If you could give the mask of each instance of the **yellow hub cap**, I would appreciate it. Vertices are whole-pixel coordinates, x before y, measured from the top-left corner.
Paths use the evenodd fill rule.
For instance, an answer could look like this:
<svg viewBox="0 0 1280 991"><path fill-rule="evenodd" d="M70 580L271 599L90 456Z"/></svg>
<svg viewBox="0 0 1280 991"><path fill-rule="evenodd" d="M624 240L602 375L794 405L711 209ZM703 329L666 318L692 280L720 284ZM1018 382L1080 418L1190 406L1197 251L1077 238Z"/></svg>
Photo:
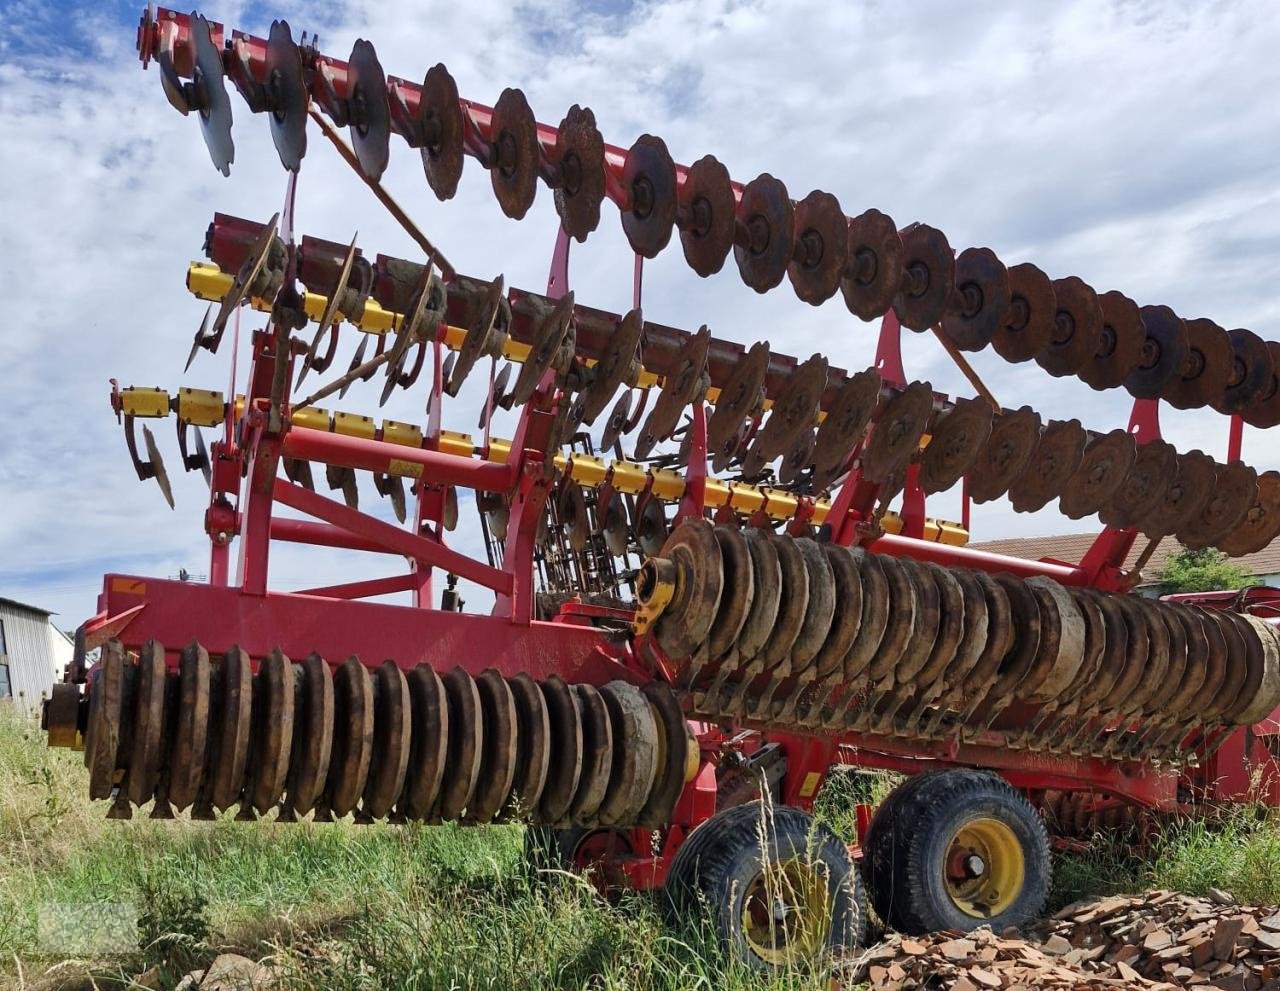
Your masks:
<svg viewBox="0 0 1280 991"><path fill-rule="evenodd" d="M979 919L988 919L1009 909L1017 899L1025 883L1025 860L1021 845L1014 831L1004 822L989 818L978 818L969 821L958 829L948 846L945 865L945 882L947 893L957 908L966 914Z"/></svg>
<svg viewBox="0 0 1280 991"><path fill-rule="evenodd" d="M814 959L826 944L831 929L830 906L825 867L820 863L797 858L778 864L766 865L748 886L742 909L742 928L747 945L761 959L775 967Z"/></svg>

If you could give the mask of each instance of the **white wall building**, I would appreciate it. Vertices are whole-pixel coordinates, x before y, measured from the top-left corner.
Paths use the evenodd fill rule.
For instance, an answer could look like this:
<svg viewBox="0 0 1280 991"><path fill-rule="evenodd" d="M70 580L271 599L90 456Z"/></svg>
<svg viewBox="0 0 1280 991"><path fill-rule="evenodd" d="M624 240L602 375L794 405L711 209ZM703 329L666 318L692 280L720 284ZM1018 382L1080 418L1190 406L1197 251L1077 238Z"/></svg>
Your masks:
<svg viewBox="0 0 1280 991"><path fill-rule="evenodd" d="M27 712L37 712L42 698L49 696L53 682L61 679L65 667L72 660L73 644L52 622L49 611L0 597L0 704L10 701Z"/></svg>

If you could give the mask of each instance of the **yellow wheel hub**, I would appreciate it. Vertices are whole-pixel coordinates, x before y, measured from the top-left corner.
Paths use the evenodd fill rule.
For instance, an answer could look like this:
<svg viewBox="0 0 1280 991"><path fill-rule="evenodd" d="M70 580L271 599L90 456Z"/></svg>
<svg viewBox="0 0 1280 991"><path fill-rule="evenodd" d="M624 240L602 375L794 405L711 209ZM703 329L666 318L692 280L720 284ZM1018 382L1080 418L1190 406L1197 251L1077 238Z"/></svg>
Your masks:
<svg viewBox="0 0 1280 991"><path fill-rule="evenodd" d="M818 956L827 942L831 928L831 908L825 866L818 862L797 858L778 864L767 864L748 886L742 909L742 926L746 943L759 958L773 966L802 963Z"/></svg>
<svg viewBox="0 0 1280 991"><path fill-rule="evenodd" d="M981 919L988 919L1009 909L1017 899L1025 883L1026 868L1024 855L1019 839L1007 823L991 818L978 818L969 821L958 829L948 846L945 865L945 886L950 899L965 914Z"/></svg>

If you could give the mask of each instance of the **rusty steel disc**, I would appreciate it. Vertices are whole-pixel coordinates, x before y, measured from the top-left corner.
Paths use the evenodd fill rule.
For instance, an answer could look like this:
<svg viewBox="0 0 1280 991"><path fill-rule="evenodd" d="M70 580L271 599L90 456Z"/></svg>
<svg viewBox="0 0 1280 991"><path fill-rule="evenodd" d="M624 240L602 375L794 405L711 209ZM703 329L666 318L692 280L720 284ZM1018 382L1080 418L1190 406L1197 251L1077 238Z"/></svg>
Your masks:
<svg viewBox="0 0 1280 991"><path fill-rule="evenodd" d="M331 759L335 714L335 697L332 674L326 662L315 652L296 667L295 675L297 682L294 719L294 751L291 757L286 787L287 806L295 814L306 814L313 809L323 790Z"/></svg>
<svg viewBox="0 0 1280 991"><path fill-rule="evenodd" d="M612 399L618 388L625 382L634 381L633 376L639 367L639 352L644 323L641 309L633 308L618 323L610 335L605 349L599 356L594 367L591 383L578 399L580 423L592 425Z"/></svg>
<svg viewBox="0 0 1280 991"><path fill-rule="evenodd" d="M924 561L916 563L918 577L922 580L927 577L933 586L938 615L936 633L920 667L909 675L909 682L919 688L929 687L940 677L955 657L970 617L966 616L964 590L952 570Z"/></svg>
<svg viewBox="0 0 1280 991"><path fill-rule="evenodd" d="M1052 282L1057 307L1053 330L1048 347L1034 357L1037 363L1051 375L1059 377L1078 373L1100 350L1102 334L1102 313L1097 294L1092 288L1077 277L1072 276Z"/></svg>
<svg viewBox="0 0 1280 991"><path fill-rule="evenodd" d="M753 658L762 650L774 631L782 601L782 565L777 547L771 533L757 528L748 528L744 534L750 557L752 596L750 606L738 636L731 646L736 649L741 660ZM732 594L732 590L726 585L726 592L722 592L722 603L726 594Z"/></svg>
<svg viewBox="0 0 1280 991"><path fill-rule="evenodd" d="M799 481L807 468L812 464L816 441L816 433L811 427L797 436L788 450L784 452L778 469L778 480L783 486L791 485Z"/></svg>
<svg viewBox="0 0 1280 991"><path fill-rule="evenodd" d="M818 428L813 459L815 486L825 487L839 475L855 449L862 441L880 400L882 380L878 372L872 367L847 377L839 386L837 395Z"/></svg>
<svg viewBox="0 0 1280 991"><path fill-rule="evenodd" d="M1238 705L1242 688L1248 676L1247 665L1247 647L1240 629L1226 612L1212 610L1205 613L1206 618L1212 616L1223 639L1223 674L1216 693L1201 710L1202 721L1206 723L1225 719L1230 710Z"/></svg>
<svg viewBox="0 0 1280 991"><path fill-rule="evenodd" d="M1219 549L1233 558L1256 552L1268 546L1280 532L1280 473L1272 470L1257 476L1257 496L1243 519L1223 537L1216 542Z"/></svg>
<svg viewBox="0 0 1280 991"><path fill-rule="evenodd" d="M1147 630L1148 644L1148 653L1141 677L1122 707L1122 711L1128 714L1140 714L1147 710L1152 699L1156 697L1167 680L1170 664L1170 641L1168 628L1160 616L1147 608L1142 599L1135 597L1126 597L1125 605L1140 617L1141 625Z"/></svg>
<svg viewBox="0 0 1280 991"><path fill-rule="evenodd" d="M517 730L516 760L506 815L527 818L536 810L547 780L551 756L551 727L547 704L541 689L527 673L521 673L507 680L515 706Z"/></svg>
<svg viewBox="0 0 1280 991"><path fill-rule="evenodd" d="M234 646L226 652L217 668L220 696L214 724L216 728L210 754L211 775L207 778L212 806L219 811L224 811L237 802L242 789L250 737L252 694L252 672L249 656L240 647Z"/></svg>
<svg viewBox="0 0 1280 991"><path fill-rule="evenodd" d="M668 535L667 521L662 503L650 495L638 505L637 516L634 527L636 542L643 554L647 556L658 556L661 552Z"/></svg>
<svg viewBox="0 0 1280 991"><path fill-rule="evenodd" d="M515 88L504 88L493 108L490 127L490 150L489 173L495 196L504 214L515 220L522 219L535 200L540 164L540 152L534 115L522 90Z"/></svg>
<svg viewBox="0 0 1280 991"><path fill-rule="evenodd" d="M1177 451L1166 442L1158 439L1137 446L1134 459L1118 488L1102 505L1099 511L1100 519L1109 526L1123 528L1136 526L1160 505L1168 488L1175 478L1177 470Z"/></svg>
<svg viewBox="0 0 1280 991"><path fill-rule="evenodd" d="M348 102L350 106L350 131L353 148L364 176L376 182L381 178L389 161L390 114L385 73L378 59L373 45L365 39L359 39L355 42L347 67Z"/></svg>
<svg viewBox="0 0 1280 991"><path fill-rule="evenodd" d="M672 364L672 370L664 377L661 391L637 438L634 448L635 458L642 459L648 457L657 444L669 439L679 424L679 419L686 407L702 398L708 389L707 361L711 335L709 330L704 324L697 332L686 337Z"/></svg>
<svg viewBox="0 0 1280 991"><path fill-rule="evenodd" d="M663 682L651 681L641 689L651 708L656 721L660 741L659 758L654 782L649 795L635 820L636 825L650 829L657 829L669 823L676 804L684 788L691 742L684 714L671 688Z"/></svg>
<svg viewBox="0 0 1280 991"><path fill-rule="evenodd" d="M1135 693L1141 691L1141 683L1148 666L1151 642L1144 616L1134 605L1130 596L1109 596L1100 593L1098 601L1103 605L1105 615L1108 602L1118 611L1123 624L1125 648L1122 657L1122 666L1110 690L1098 706L1099 713L1107 716L1131 712L1130 699Z"/></svg>
<svg viewBox="0 0 1280 991"><path fill-rule="evenodd" d="M1269 384L1257 401L1242 412L1243 419L1252 426L1264 429L1280 424L1280 342L1267 342L1267 347L1272 356L1274 370Z"/></svg>
<svg viewBox="0 0 1280 991"><path fill-rule="evenodd" d="M495 337L502 335L497 326L506 302L504 277L500 274L492 282L486 283L466 277L459 277L460 288L469 293L469 300L466 332L453 364L446 375L444 389L451 396L456 396L467 376L481 358L500 350L500 343Z"/></svg>
<svg viewBox="0 0 1280 991"><path fill-rule="evenodd" d="M1265 718L1275 707L1274 699L1263 695L1260 701L1259 691L1266 676L1266 653L1257 630L1251 627L1253 622L1262 622L1251 617L1223 611L1220 615L1224 623L1233 627L1240 645L1239 666L1241 670L1238 687L1223 696L1225 706L1218 716L1224 722L1250 724L1258 719ZM1273 642L1270 633L1264 633L1269 642ZM1246 712L1257 717L1248 719Z"/></svg>
<svg viewBox="0 0 1280 991"><path fill-rule="evenodd" d="M1224 466L1218 464L1214 485L1210 496L1198 513L1192 516L1176 530L1179 541L1190 550L1197 550L1214 545L1229 534L1243 522L1258 498L1257 471L1240 461L1234 461Z"/></svg>
<svg viewBox="0 0 1280 991"><path fill-rule="evenodd" d="M609 715L613 749L608 786L597 813L601 825L626 826L634 824L649 797L658 769L659 752L661 748L658 724L648 700L636 686L622 681L614 681L602 687L600 693Z"/></svg>
<svg viewBox="0 0 1280 991"><path fill-rule="evenodd" d="M396 813L413 822L428 819L439 797L447 759L448 727L448 705L443 684L437 673L427 664L419 664L410 670L406 678L409 703L410 745L404 789L397 802Z"/></svg>
<svg viewBox="0 0 1280 991"><path fill-rule="evenodd" d="M100 660L91 673L89 687L89 711L85 733L84 761L89 773L89 798L96 800L109 798L113 787L121 740L125 661L123 645L113 637L102 648Z"/></svg>
<svg viewBox="0 0 1280 991"><path fill-rule="evenodd" d="M293 40L287 20L272 21L264 58L264 77L270 104L268 120L273 141L283 166L287 171L298 172L307 147L306 139L308 96L299 48Z"/></svg>
<svg viewBox="0 0 1280 991"><path fill-rule="evenodd" d="M952 407L938 416L930 430L931 438L922 455L919 479L921 487L926 494L944 491L955 485L973 466L986 448L993 429L993 412L989 403L979 399L958 399Z"/></svg>
<svg viewBox="0 0 1280 991"><path fill-rule="evenodd" d="M483 736L480 767L475 789L466 807L466 821L474 823L489 823L507 803L514 778L518 744L517 719L514 697L508 684L495 669L486 669L475 681L480 701Z"/></svg>
<svg viewBox="0 0 1280 991"><path fill-rule="evenodd" d="M206 649L194 641L183 649L179 663L178 707L174 717L174 732L166 783L166 798L178 812L183 811L195 801L205 769L210 703L210 661Z"/></svg>
<svg viewBox="0 0 1280 991"><path fill-rule="evenodd" d="M985 503L1003 495L1014 481L1023 474L1038 446L1041 433L1040 416L1029 407L1023 407L1015 411L1003 412L994 419L990 436L968 476L968 495L976 503Z"/></svg>
<svg viewBox="0 0 1280 991"><path fill-rule="evenodd" d="M601 510L598 525L610 554L617 558L626 555L630 537L625 500L620 493L614 492Z"/></svg>
<svg viewBox="0 0 1280 991"><path fill-rule="evenodd" d="M141 650L133 672L133 706L128 723L131 739L130 753L122 788L132 805L142 806L152 799L159 780L161 750L164 740L166 677L164 647L154 640L146 642Z"/></svg>
<svg viewBox="0 0 1280 991"><path fill-rule="evenodd" d="M1052 579L1037 576L1026 580L1036 598L1041 614L1041 637L1036 661L1019 690L1020 699L1038 702L1049 702L1059 698L1075 680L1084 659L1086 625L1083 615L1068 591Z"/></svg>
<svg viewBox="0 0 1280 991"><path fill-rule="evenodd" d="M755 594L755 572L746 535L735 527L717 526L712 530L718 546L723 573L722 590L716 614L708 635L708 653L711 658L719 658L735 645L751 612Z"/></svg>
<svg viewBox="0 0 1280 991"><path fill-rule="evenodd" d="M1081 463L1087 438L1085 431L1077 419L1067 421L1051 420L1045 428L1033 454L1023 471L1009 486L1009 495L1013 508L1018 512L1033 512L1042 508L1062 493L1064 487Z"/></svg>
<svg viewBox="0 0 1280 991"><path fill-rule="evenodd" d="M872 682L880 682L892 672L920 625L920 606L918 590L903 565L904 560L881 554L876 558L886 581L888 606L886 622L878 650L874 653L866 670L866 674Z"/></svg>
<svg viewBox="0 0 1280 991"><path fill-rule="evenodd" d="M790 651L791 673L797 673L808 668L820 651L830 631L836 606L835 591L835 580L830 562L822 545L809 538L796 538L794 542L802 557L807 575L807 594L803 622Z"/></svg>
<svg viewBox="0 0 1280 991"><path fill-rule="evenodd" d="M1067 481L1062 491L1060 506L1062 513L1072 519L1080 519L1097 512L1114 498L1124 483L1136 459L1137 449L1133 435L1122 429L1115 429L1104 435L1093 438L1087 445L1079 466Z"/></svg>
<svg viewBox="0 0 1280 991"><path fill-rule="evenodd" d="M766 532L766 536L776 553L780 570L779 605L775 623L759 653L766 671L770 671L786 663L804 624L809 594L809 572L803 555L793 539Z"/></svg>
<svg viewBox="0 0 1280 991"><path fill-rule="evenodd" d="M903 268L903 249L902 240L891 217L875 209L869 209L849 222L846 249L846 267L840 285L847 309L864 321L878 319L888 312L902 286Z"/></svg>
<svg viewBox="0 0 1280 991"><path fill-rule="evenodd" d="M1123 615L1115 601L1116 597L1087 588L1073 588L1071 591L1086 623L1086 637L1095 636L1101 642L1096 646L1099 652L1094 677L1082 686L1077 699L1076 711L1087 717L1096 714L1095 709L1107 698L1124 667L1127 638Z"/></svg>
<svg viewBox="0 0 1280 991"><path fill-rule="evenodd" d="M356 656L351 656L334 671L335 720L326 798L327 808L338 818L353 811L365 788L373 752L374 704L372 680L368 671Z"/></svg>
<svg viewBox="0 0 1280 991"><path fill-rule="evenodd" d="M847 548L828 543L820 545L826 554L834 585L834 609L829 631L813 661L817 678L826 678L835 673L843 671L845 659L857 638L861 628L863 612L863 593L859 567Z"/></svg>
<svg viewBox="0 0 1280 991"><path fill-rule="evenodd" d="M734 243L736 200L728 170L712 155L706 155L690 166L679 192L679 215L680 237L685 258L690 267L701 277L707 277L720 271Z"/></svg>
<svg viewBox="0 0 1280 991"><path fill-rule="evenodd" d="M941 322L950 301L955 284L955 258L947 239L940 230L915 222L900 232L903 254L903 277L900 289L893 301L893 308L903 326L918 332L926 331Z"/></svg>
<svg viewBox="0 0 1280 991"><path fill-rule="evenodd" d="M621 436L626 432L631 410L631 391L623 393L618 399L611 411L601 436L600 449L606 451L614 448Z"/></svg>
<svg viewBox="0 0 1280 991"><path fill-rule="evenodd" d="M798 298L812 305L819 305L834 295L839 287L846 263L848 222L835 195L819 190L814 190L794 206L795 253L787 268L787 273Z"/></svg>
<svg viewBox="0 0 1280 991"><path fill-rule="evenodd" d="M1186 613L1193 619L1192 626L1198 629L1204 640L1206 651L1204 665L1204 678L1200 686L1186 705L1187 711L1196 715L1197 719L1206 711L1219 691L1226 672L1226 641L1221 629L1211 613L1197 607L1188 607Z"/></svg>
<svg viewBox="0 0 1280 991"><path fill-rule="evenodd" d="M1188 607L1166 604L1166 618L1172 630L1174 622L1181 627L1181 642L1185 644L1186 655L1184 671L1176 690L1166 703L1167 722L1190 717L1198 718L1198 711L1190 706L1203 686L1207 674L1210 645L1205 633L1201 619Z"/></svg>
<svg viewBox="0 0 1280 991"><path fill-rule="evenodd" d="M876 416L872 433L861 459L862 477L871 482L883 483L906 466L916 454L933 409L933 390L928 382L914 382L888 400Z"/></svg>
<svg viewBox="0 0 1280 991"><path fill-rule="evenodd" d="M712 412L707 421L707 445L709 451L720 453L732 440L736 443L739 431L745 421L756 413L763 403L765 378L768 370L770 351L768 342L757 342L736 361L729 378L720 390Z"/></svg>
<svg viewBox="0 0 1280 991"><path fill-rule="evenodd" d="M974 572L960 568L944 568L930 564L947 577L941 577L935 572L941 590L948 577L956 583L961 596L960 609L948 608L944 614L944 621L949 622L949 616L954 612L962 617L958 639L951 659L946 661L936 676L944 690L961 686L980 661L988 648L993 613L988 604L986 590Z"/></svg>
<svg viewBox="0 0 1280 991"><path fill-rule="evenodd" d="M828 363L826 357L815 353L808 360L794 368L754 440L745 463L752 467L743 469L749 474L755 474L767 464L787 451L801 433L811 428L817 416L828 379Z"/></svg>
<svg viewBox="0 0 1280 991"><path fill-rule="evenodd" d="M580 778L570 809L570 818L577 824L594 824L598 811L607 791L612 771L613 734L606 704L597 688L579 683L572 687L577 696L581 717L583 754Z"/></svg>
<svg viewBox="0 0 1280 991"><path fill-rule="evenodd" d="M445 821L459 821L471 801L479 778L486 727L483 722L480 695L475 681L462 667L456 667L443 677L447 710L448 747L439 806L432 818Z"/></svg>
<svg viewBox="0 0 1280 991"><path fill-rule="evenodd" d="M374 819L382 819L390 813L400 795L405 783L411 746L412 724L412 706L406 677L393 660L386 660L377 669L373 676L374 697L373 750L361 808L362 813Z"/></svg>
<svg viewBox="0 0 1280 991"><path fill-rule="evenodd" d="M916 611L913 633L892 671L891 675L896 688L914 685L919 674L929 659L939 638L942 622L943 597L933 574L924 564L909 557L901 557L898 563L915 589Z"/></svg>
<svg viewBox="0 0 1280 991"><path fill-rule="evenodd" d="M604 143L592 110L573 104L560 123L551 157L553 166L559 171L559 181L554 190L555 207L565 233L582 243L597 228L606 185Z"/></svg>
<svg viewBox="0 0 1280 991"><path fill-rule="evenodd" d="M273 649L262 661L255 679L252 743L253 764L246 783L245 798L257 813L264 814L279 803L285 788L293 740L293 725L295 717L295 680L292 662L277 649Z"/></svg>
<svg viewBox="0 0 1280 991"><path fill-rule="evenodd" d="M1185 321L1188 347L1182 368L1162 390L1161 397L1177 408L1188 409L1210 406L1220 401L1225 392L1234 357L1231 343L1225 331L1211 320L1200 318Z"/></svg>
<svg viewBox="0 0 1280 991"><path fill-rule="evenodd" d="M762 173L744 187L737 206L734 251L735 260L744 283L759 293L764 293L780 284L793 258L795 230L794 209L783 182L768 173Z"/></svg>
<svg viewBox="0 0 1280 991"><path fill-rule="evenodd" d="M1215 460L1198 450L1176 455L1177 469L1157 506L1136 522L1145 535L1152 538L1176 532L1183 524L1201 511L1212 494L1217 472Z"/></svg>
<svg viewBox="0 0 1280 991"><path fill-rule="evenodd" d="M991 339L994 349L1007 362L1020 362L1030 360L1047 348L1052 337L1057 306L1052 284L1047 275L1034 264L1023 263L1009 268L1007 273L1010 295L1010 306Z"/></svg>
<svg viewBox="0 0 1280 991"><path fill-rule="evenodd" d="M996 699L1007 698L1018 692L1030 672L1039 654L1042 622L1040 605L1032 590L1025 581L1007 573L1000 573L992 576L1007 597L1013 633L1012 643L994 673L990 696Z"/></svg>
<svg viewBox="0 0 1280 991"><path fill-rule="evenodd" d="M573 331L574 303L574 293L570 291L557 300L535 303L536 325L529 342L529 352L522 364L514 386L506 401L513 406L523 405L528 402L544 375L553 365Z"/></svg>
<svg viewBox="0 0 1280 991"><path fill-rule="evenodd" d="M994 252L987 248L970 248L964 250L955 258L955 290L941 321L942 331L957 348L964 351L979 351L991 343L996 333L1007 325L1011 302L1011 288L1007 270Z"/></svg>
<svg viewBox="0 0 1280 991"><path fill-rule="evenodd" d="M561 484L556 503L558 521L565 532L571 549L576 552L585 550L590 534L590 528L585 501L581 486L566 477Z"/></svg>
<svg viewBox="0 0 1280 991"><path fill-rule="evenodd" d="M664 652L674 660L682 660L691 656L707 639L715 622L725 583L725 571L714 527L704 518L691 518L683 521L666 540L657 556L675 563L679 576L675 593L653 627L655 639Z"/></svg>
<svg viewBox="0 0 1280 991"><path fill-rule="evenodd" d="M678 209L676 168L665 143L660 137L644 134L639 137L627 153L621 183L630 193L630 207L622 210L622 225L630 246L638 254L646 258L653 258L665 248L670 240Z"/></svg>
<svg viewBox="0 0 1280 991"><path fill-rule="evenodd" d="M846 550L846 555L857 571L861 592L862 608L858 632L843 660L843 674L845 681L851 683L862 676L881 646L890 617L889 583L878 556L859 547Z"/></svg>
<svg viewBox="0 0 1280 991"><path fill-rule="evenodd" d="M1280 702L1280 644L1274 627L1257 616L1244 614L1233 617L1242 627L1242 634L1248 642L1248 665L1249 675L1242 691L1240 705L1230 713L1230 720L1237 725L1251 726L1268 718Z"/></svg>
<svg viewBox="0 0 1280 991"><path fill-rule="evenodd" d="M982 590L987 616L987 637L974 664L955 690L948 693L948 698L958 704L965 703L976 708L976 704L987 695L994 686L1015 642L1015 626L1012 619L1012 607L1008 592L990 575L980 570L968 573Z"/></svg>
<svg viewBox="0 0 1280 991"><path fill-rule="evenodd" d="M1219 412L1230 414L1242 413L1269 394L1277 369L1269 345L1251 331L1244 329L1234 329L1226 333L1233 352L1233 359L1225 390L1214 406Z"/></svg>
<svg viewBox="0 0 1280 991"><path fill-rule="evenodd" d="M1119 387L1137 370L1142 360L1147 331L1138 305L1123 293L1112 290L1098 296L1102 319L1102 324L1099 347L1092 357L1084 363L1077 373L1080 378L1094 389L1102 390Z"/></svg>
<svg viewBox="0 0 1280 991"><path fill-rule="evenodd" d="M437 64L427 71L421 89L419 104L419 123L428 140L420 151L427 182L438 199L444 201L454 197L462 173L464 156L464 119L456 83L444 64Z"/></svg>
<svg viewBox="0 0 1280 991"><path fill-rule="evenodd" d="M1170 308L1163 306L1144 306L1139 309L1146 333L1139 363L1125 380L1125 388L1136 398L1154 399L1162 396L1165 389L1179 377L1186 361L1188 346L1187 331L1182 321Z"/></svg>
<svg viewBox="0 0 1280 991"><path fill-rule="evenodd" d="M1156 691L1147 702L1145 708L1150 717L1156 721L1161 721L1175 712L1170 703L1174 696L1180 693L1189 661L1186 631L1170 606L1155 600L1142 599L1140 604L1148 610L1148 616L1157 616L1165 629L1168 642L1168 665L1163 679Z"/></svg>
<svg viewBox="0 0 1280 991"><path fill-rule="evenodd" d="M537 820L547 824L557 824L566 820L580 780L583 757L583 732L580 706L574 690L553 674L539 685L545 700L550 730L550 753L546 780L537 808Z"/></svg>
<svg viewBox="0 0 1280 991"><path fill-rule="evenodd" d="M189 36L194 49L191 84L195 91L195 102L202 135L215 168L225 176L229 175L230 166L234 160L234 143L231 130L233 121L231 106L225 83L225 71L221 50L213 43L210 25L202 15L197 14L189 21Z"/></svg>

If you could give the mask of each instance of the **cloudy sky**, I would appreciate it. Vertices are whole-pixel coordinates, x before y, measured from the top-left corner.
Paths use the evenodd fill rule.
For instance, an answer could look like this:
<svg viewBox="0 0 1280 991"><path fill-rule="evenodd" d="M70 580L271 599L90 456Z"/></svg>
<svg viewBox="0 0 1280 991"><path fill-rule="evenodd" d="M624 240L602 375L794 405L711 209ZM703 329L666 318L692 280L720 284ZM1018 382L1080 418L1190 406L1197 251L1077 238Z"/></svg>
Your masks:
<svg viewBox="0 0 1280 991"><path fill-rule="evenodd" d="M818 187L834 193L851 216L873 205L903 224L919 219L944 229L953 246L989 245L1009 264L1030 259L1056 277L1076 274L1097 287L1275 337L1280 234L1280 19L1272 2L847 3L680 0L635 4L541 0L527 4L354 2L315 5L286 0L272 6L218 2L202 8L207 16L264 36L274 16L320 35L323 50L344 58L357 36L372 39L388 72L417 80L438 60L448 64L464 96L490 104L506 85L524 89L539 119L555 124L572 102L592 107L606 139L624 147L646 130L662 136L681 163L712 151L743 181L765 170L783 178L795 199ZM0 251L8 305L0 331L4 424L0 437L0 594L56 610L68 628L91 614L104 571L163 576L208 570L201 520L206 496L199 474L182 476L170 420L158 429L179 502L171 513L154 484L137 482L108 404L109 383L227 389L231 349L199 356L185 380L181 368L204 307L185 292L182 279L215 210L263 220L280 206L285 183L265 123L232 94L237 158L229 180L211 168L196 125L167 106L155 67L143 73L133 50L139 3L50 4L10 0L0 8ZM742 284L733 265L705 282L690 272L675 244L646 269L645 316L805 356L819 349L850 370L872 363L876 329L850 316L838 299L816 309L798 302L786 284L762 298ZM441 205L428 191L417 156L395 137L385 183L462 271L534 289L544 285L557 223L546 188L522 223L500 214L484 170L468 159L458 197ZM365 252L415 257L415 248L316 135L299 184L298 230L345 242L358 230ZM1127 420L1125 395L1103 393L983 354L975 362L1000 401L1109 430ZM629 307L631 260L615 211L606 206L600 230L572 255L571 282L583 303L619 311ZM390 573L388 561L284 545L272 557L273 584L285 590ZM1002 500L974 512L975 538L1088 529L1051 511L1019 517ZM1215 414L1164 412L1164 428L1176 445L1224 454L1227 424ZM965 384L930 335L905 342L908 373L960 394ZM475 430L475 382L446 411L446 427ZM1257 432L1246 434L1245 458L1260 468L1280 466L1280 451ZM396 395L381 415L420 420L421 393ZM374 413L380 381L349 393L344 408ZM460 545L475 546L474 512L464 503ZM959 500L941 496L930 513L956 519Z"/></svg>

